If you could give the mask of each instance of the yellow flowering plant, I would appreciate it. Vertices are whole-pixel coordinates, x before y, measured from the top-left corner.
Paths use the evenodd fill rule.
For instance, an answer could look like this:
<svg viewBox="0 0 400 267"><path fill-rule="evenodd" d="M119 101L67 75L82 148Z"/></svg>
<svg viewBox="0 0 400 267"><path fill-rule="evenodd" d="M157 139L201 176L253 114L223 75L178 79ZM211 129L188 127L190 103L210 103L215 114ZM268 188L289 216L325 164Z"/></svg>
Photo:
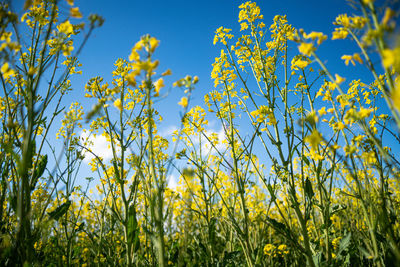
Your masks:
<svg viewBox="0 0 400 267"><path fill-rule="evenodd" d="M260 6L250 1L239 5L238 31L223 26L216 29L213 42L219 51L211 70L214 88L204 94L204 104L191 106L193 90L199 81L198 77L188 75L172 84L173 90L182 89L185 94L174 101L182 125L169 136L160 131L163 119L157 108L166 91L171 70L163 70L155 55L162 42L147 34L134 44L126 59L116 59L110 82L100 76L89 79L84 89L85 101L65 104L65 96L73 89L71 77L82 73L78 57L92 30L103 23L102 17L90 15L88 25L73 22L84 16L73 1L27 0L21 17L11 12L6 4L1 4L0 71L1 94L0 99L0 266L46 265L53 266L299 266L396 266L400 260L400 161L396 153L400 120L399 45L388 41L397 29L394 6L380 6L377 1L358 1L356 15L339 14L333 23L335 28L331 34L295 29L284 15L277 15L267 27ZM332 72L319 50L328 42L340 42L350 38L357 51L345 52L338 59L344 67ZM363 67L372 75L354 80L350 69ZM53 144L50 127L59 119L60 125L55 137L63 146ZM80 180L82 164L87 164L90 177ZM81 45L77 44L78 34L89 27ZM94 106L88 110L83 104L94 100ZM21 36L17 23L29 34Z"/></svg>
<svg viewBox="0 0 400 267"><path fill-rule="evenodd" d="M48 164L50 156L45 153L51 126L63 110L63 98L71 89L70 76L80 72L75 70L80 66L77 57L85 41L75 51L73 47L75 37L84 24L71 24L68 17L59 17L59 7L54 1L26 1L24 14L20 17L9 9L8 4L1 3L1 70L2 89L1 104L2 108L1 145L2 186L2 217L2 238L10 238L14 241L5 247L1 256L1 264L22 265L28 263L37 264L36 252L41 249L45 241L39 237L48 233L50 221L59 219L71 203L69 199L74 188L71 176L63 179L56 164L52 165ZM60 135L71 138L72 129L81 115L79 108L67 112ZM47 215L47 211L51 202L62 183L66 186L64 197L65 202ZM84 38L88 38L91 32L102 19L99 17L87 26L90 30ZM70 162L68 157L67 164L71 174L78 167ZM70 144L75 140L69 140L64 153L72 153ZM19 31L20 26L24 34Z"/></svg>

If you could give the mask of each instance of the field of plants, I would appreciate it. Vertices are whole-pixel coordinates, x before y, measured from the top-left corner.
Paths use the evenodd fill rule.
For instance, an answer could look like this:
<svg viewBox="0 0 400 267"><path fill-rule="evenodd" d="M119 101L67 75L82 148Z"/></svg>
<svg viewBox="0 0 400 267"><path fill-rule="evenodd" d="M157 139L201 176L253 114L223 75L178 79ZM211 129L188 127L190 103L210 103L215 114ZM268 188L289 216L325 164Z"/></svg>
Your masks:
<svg viewBox="0 0 400 267"><path fill-rule="evenodd" d="M161 42L156 37L145 34L124 58L116 60L112 80L103 79L101 73L86 82L85 97L97 103L92 107L64 100L75 92L70 78L81 73L79 58L92 32L101 31L104 20L100 15L91 15L85 20L73 0L26 0L21 16L12 11L7 1L0 6L0 266L400 266L400 157L398 153L400 146L400 43L398 21L400 3L395 1L361 0L352 2L354 14L338 14L333 32L306 32L291 25L286 16L265 17L256 2L243 2L238 9L239 32L221 26L215 31L214 44L220 52L215 59L211 74L215 87L205 90L203 105L191 106L191 99L200 77L188 75L170 85L165 82L174 70L161 69L155 53ZM166 87L182 88L181 98L175 109L181 125L170 137L162 135L163 114L155 109ZM342 54L343 66L339 74L330 71L319 48L326 43L350 41L359 50L355 54ZM106 140L111 160L91 149L99 136ZM366 70L365 81L351 78L350 65ZM82 178L81 167L89 157L90 178ZM211 132L208 126L210 120L218 121L223 132ZM172 176L180 177L176 187L168 186ZM52 135L60 142L54 143Z"/></svg>

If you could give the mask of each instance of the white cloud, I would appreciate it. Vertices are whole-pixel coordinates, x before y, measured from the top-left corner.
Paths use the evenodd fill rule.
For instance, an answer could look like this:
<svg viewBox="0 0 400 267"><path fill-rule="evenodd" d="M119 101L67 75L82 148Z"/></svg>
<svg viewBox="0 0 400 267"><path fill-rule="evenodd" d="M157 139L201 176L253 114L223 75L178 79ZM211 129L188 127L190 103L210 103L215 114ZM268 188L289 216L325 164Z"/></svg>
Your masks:
<svg viewBox="0 0 400 267"><path fill-rule="evenodd" d="M174 125L170 125L172 126L169 126L165 128L160 130L158 134L163 137L166 138L171 137L174 131L178 130L178 127Z"/></svg>
<svg viewBox="0 0 400 267"><path fill-rule="evenodd" d="M212 154L216 154L217 152L224 153L227 148L227 144L225 142L227 138L226 137L225 132L223 127L221 127L220 130L217 131L212 129L207 129L205 132L205 133L209 138L211 135L211 133L216 133L218 137L218 144L214 147L204 138L206 140L202 140L202 150L210 152L210 150Z"/></svg>
<svg viewBox="0 0 400 267"><path fill-rule="evenodd" d="M84 149L83 153L85 157L83 162L89 163L95 156L92 154L94 153L95 155L100 157L105 161L111 160L113 156L111 147L110 142L107 141L105 136L101 135L93 135L93 134L89 136L88 132L84 131L83 131L80 136L81 144L92 151L93 153L91 153ZM119 154L120 150L121 149L117 149L117 153Z"/></svg>
<svg viewBox="0 0 400 267"><path fill-rule="evenodd" d="M173 174L172 174L167 177L168 187L169 188L172 190L175 190L178 185L178 178Z"/></svg>

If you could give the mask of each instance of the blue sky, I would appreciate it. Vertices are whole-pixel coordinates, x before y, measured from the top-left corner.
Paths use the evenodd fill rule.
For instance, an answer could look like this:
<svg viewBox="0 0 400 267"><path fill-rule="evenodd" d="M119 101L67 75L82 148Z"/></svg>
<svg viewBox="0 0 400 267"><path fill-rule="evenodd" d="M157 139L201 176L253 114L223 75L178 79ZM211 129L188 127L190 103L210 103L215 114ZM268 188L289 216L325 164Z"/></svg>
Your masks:
<svg viewBox="0 0 400 267"><path fill-rule="evenodd" d="M219 56L222 45L213 46L214 31L221 26L233 29L233 33L239 36L238 7L243 1L222 0L190 1L177 0L163 1L157 0L135 1L75 0L75 6L79 7L85 19L90 14L96 13L104 17L106 23L100 28L96 29L84 48L78 60L82 63L83 74L76 76L72 79L73 92L68 95L64 102L67 108L73 100L81 102L88 113L93 103L84 98L84 86L89 79L96 76L102 76L105 82L111 83L112 77L111 73L114 69L114 62L119 58L127 59L134 44L145 34L150 34L161 41L155 57L160 60L159 72L170 68L174 74L166 80L165 92L170 90L168 97L157 103L158 109L165 120L161 129L166 130L170 127L179 125L181 108L176 104L184 93L176 88L171 88L172 83L188 74L199 76L200 80L193 95L191 106L199 104L203 106L203 95L214 89L213 82L210 75L215 56ZM349 81L353 78L366 78L366 82L372 80L365 76L366 67L359 67L345 66L340 57L344 54L352 54L357 51L355 47L351 42L342 40L334 41L330 40L334 27L332 23L337 15L345 13L351 14L356 13L344 0L306 1L291 0L269 1L256 1L260 7L267 27L271 24L275 15L286 15L290 24L297 28L303 28L306 32L315 31L321 31L328 35L328 40L319 47L318 53L333 73L338 73ZM61 1L61 10L67 11L69 7L65 1ZM23 1L12 2L16 8L22 5ZM220 130L220 126L214 126L216 131ZM298 50L294 44L292 49ZM71 22L81 22L75 19ZM350 72L352 77L347 77Z"/></svg>
<svg viewBox="0 0 400 267"><path fill-rule="evenodd" d="M169 110L171 106L176 104L183 93L175 88L170 88L171 83L186 75L197 75L201 78L195 92L192 104L202 104L203 95L213 89L213 82L210 77L213 62L222 47L218 45L213 45L214 31L221 26L232 28L239 36L238 12L241 1L224 0L204 1L184 1L180 0L168 1L149 0L145 1L133 1L77 0L74 4L79 7L85 17L92 13L97 13L105 18L105 23L101 28L96 30L88 42L79 59L83 65L83 75L74 81L73 85L77 87L70 99L74 99L79 94L83 95L83 87L88 78L100 75L110 82L115 60L120 57L127 58L133 45L145 34L149 34L162 41L155 56L160 60L160 70L171 69L173 73L164 91L171 89L170 95L160 103L160 112L165 107ZM278 14L286 14L290 24L298 28L303 28L307 32L314 30L330 34L334 27L332 23L337 15L343 13L353 13L352 9L343 0L309 1L282 0L280 1L258 1L266 25L270 25L274 16ZM349 48L346 41L330 41L320 47L320 52L331 68L342 69L344 65L340 58L342 52L353 53L354 49ZM179 112L165 115L166 120L173 122L179 119Z"/></svg>
<svg viewBox="0 0 400 267"><path fill-rule="evenodd" d="M231 28L238 36L240 27L238 21L239 6L243 1L222 0L206 1L158 1L154 0L142 1L119 1L113 2L101 0L76 1L84 16L94 13L98 13L105 18L105 23L101 28L96 30L84 49L80 58L83 74L81 78L76 80L76 94L83 94L83 85L91 77L99 75L110 81L115 60L120 57L127 58L133 45L143 34L149 34L162 41L155 56L160 60L160 71L170 68L174 74L166 82L166 87L164 91L171 89L169 96L158 103L158 109L165 119L162 129L166 130L179 124L180 114L180 108L176 105L183 93L178 88L170 88L171 83L186 75L198 75L200 79L193 96L192 105L203 104L203 95L214 89L210 74L212 69L211 65L221 49L220 45L213 46L214 31L221 26ZM352 14L353 10L343 1L338 0L316 1L307 1L285 0L283 1L258 1L266 26L270 25L274 16L286 14L289 22L297 28L303 28L306 32L315 31L322 31L330 37L334 27L332 23L338 14L347 13ZM323 59L334 72L339 73L345 66L340 57L343 53L352 54L356 50L346 41L327 41L319 50ZM221 126L216 124L209 127L218 132ZM353 68L349 66L346 71Z"/></svg>

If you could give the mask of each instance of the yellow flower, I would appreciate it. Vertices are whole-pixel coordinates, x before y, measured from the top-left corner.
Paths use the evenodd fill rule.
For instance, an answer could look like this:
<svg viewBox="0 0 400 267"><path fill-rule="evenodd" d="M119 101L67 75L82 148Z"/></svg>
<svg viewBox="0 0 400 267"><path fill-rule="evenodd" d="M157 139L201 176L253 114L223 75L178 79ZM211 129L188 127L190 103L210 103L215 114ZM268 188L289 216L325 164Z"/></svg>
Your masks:
<svg viewBox="0 0 400 267"><path fill-rule="evenodd" d="M358 53L354 53L356 54L353 54L353 59L360 63L361 64L363 64L363 60L362 59Z"/></svg>
<svg viewBox="0 0 400 267"><path fill-rule="evenodd" d="M382 24L385 25L387 24L390 19L396 15L396 14L391 8L387 7L385 11L384 16L382 20Z"/></svg>
<svg viewBox="0 0 400 267"><path fill-rule="evenodd" d="M62 51L64 56L66 57L70 55L74 48L71 44L71 41L68 46L68 44L64 44L62 47Z"/></svg>
<svg viewBox="0 0 400 267"><path fill-rule="evenodd" d="M172 74L172 71L169 69L167 70L163 73L162 72L162 76L167 76Z"/></svg>
<svg viewBox="0 0 400 267"><path fill-rule="evenodd" d="M350 19L347 14L342 14L338 16L337 16L335 21L334 24L337 25L341 25L345 27L349 27L351 25L350 23Z"/></svg>
<svg viewBox="0 0 400 267"><path fill-rule="evenodd" d="M149 41L150 46L150 50L152 54L158 46L160 41L153 37L151 37Z"/></svg>
<svg viewBox="0 0 400 267"><path fill-rule="evenodd" d="M301 53L307 56L310 56L311 54L315 49L315 48L312 43L301 43L301 44L298 48L300 53Z"/></svg>
<svg viewBox="0 0 400 267"><path fill-rule="evenodd" d="M363 3L367 5L374 2L374 0L362 0Z"/></svg>
<svg viewBox="0 0 400 267"><path fill-rule="evenodd" d="M313 40L317 39L317 44L319 45L328 38L327 37L326 35L325 35L321 32L311 32L311 33L307 35L305 33L304 38L308 39L312 39Z"/></svg>
<svg viewBox="0 0 400 267"><path fill-rule="evenodd" d="M326 107L325 106L323 107L318 111L319 115L319 116L323 116L323 115L327 114Z"/></svg>
<svg viewBox="0 0 400 267"><path fill-rule="evenodd" d="M268 106L264 105L260 105L258 109L250 113L252 117L254 117L258 123L260 123L264 122L265 119L268 118L268 121L265 123L268 125L273 125L277 124L277 122L273 112Z"/></svg>
<svg viewBox="0 0 400 267"><path fill-rule="evenodd" d="M332 35L332 40L341 39L345 39L347 37L348 33L348 31L344 28L340 27L342 28L336 28Z"/></svg>
<svg viewBox="0 0 400 267"><path fill-rule="evenodd" d="M395 108L399 111L400 111L400 81L398 81L394 89L391 94L391 99Z"/></svg>
<svg viewBox="0 0 400 267"><path fill-rule="evenodd" d="M307 67L310 63L308 60L304 60L304 59L299 58L297 59L293 59L292 62L291 69L299 70L298 69L298 68L303 69Z"/></svg>
<svg viewBox="0 0 400 267"><path fill-rule="evenodd" d="M241 31L248 29L248 24L245 22L244 22L240 24L241 26L240 32Z"/></svg>
<svg viewBox="0 0 400 267"><path fill-rule="evenodd" d="M122 111L123 108L122 103L120 99L116 99L113 104L118 110Z"/></svg>
<svg viewBox="0 0 400 267"><path fill-rule="evenodd" d="M336 84L340 84L344 82L345 80L346 79L342 77L337 74L335 74L335 82Z"/></svg>
<svg viewBox="0 0 400 267"><path fill-rule="evenodd" d="M33 66L30 66L28 71L28 75L32 75L31 76L35 74L36 74L36 73L38 70L38 68Z"/></svg>
<svg viewBox="0 0 400 267"><path fill-rule="evenodd" d="M82 18L82 16L81 12L80 12L78 7L73 7L71 8L70 9L70 16L74 18Z"/></svg>
<svg viewBox="0 0 400 267"><path fill-rule="evenodd" d="M344 123L340 121L338 121L336 125L336 126L338 130L342 130L346 128L344 127L346 127Z"/></svg>
<svg viewBox="0 0 400 267"><path fill-rule="evenodd" d="M345 63L346 67L349 63L350 61L353 65L354 67L355 65L355 63L352 56L350 55L344 55L340 58L345 61Z"/></svg>
<svg viewBox="0 0 400 267"><path fill-rule="evenodd" d="M289 252L287 249L287 245L283 244L282 244L278 246L279 253L282 254L288 254Z"/></svg>
<svg viewBox="0 0 400 267"><path fill-rule="evenodd" d="M396 55L395 51L390 49L384 49L382 53L382 63L385 68L389 68L390 67L395 63Z"/></svg>
<svg viewBox="0 0 400 267"><path fill-rule="evenodd" d="M275 250L275 246L272 244L266 244L264 247L264 254L269 256L272 255L273 251Z"/></svg>
<svg viewBox="0 0 400 267"><path fill-rule="evenodd" d="M142 70L149 72L151 72L155 69L156 69L159 64L159 61L157 60L153 62L152 62L149 60L145 61L139 61L132 64L132 68L139 71Z"/></svg>
<svg viewBox="0 0 400 267"><path fill-rule="evenodd" d="M318 146L322 140L322 135L319 133L317 129L314 129L310 135L305 137L305 141L310 144L313 149L315 150Z"/></svg>
<svg viewBox="0 0 400 267"><path fill-rule="evenodd" d="M361 107L358 113L358 114L361 120L362 119L369 117L373 110L371 109L366 109L362 107Z"/></svg>
<svg viewBox="0 0 400 267"><path fill-rule="evenodd" d="M376 159L374 151L369 151L367 152L363 152L362 154L362 158L366 164L374 164L376 161Z"/></svg>
<svg viewBox="0 0 400 267"><path fill-rule="evenodd" d="M345 146L344 149L345 155L347 156L351 155L357 151L355 150L357 150L355 146Z"/></svg>
<svg viewBox="0 0 400 267"><path fill-rule="evenodd" d="M58 31L67 35L68 36L74 32L72 24L68 21L68 20L64 22L57 26Z"/></svg>
<svg viewBox="0 0 400 267"><path fill-rule="evenodd" d="M139 51L143 48L144 44L143 40L142 39L138 41L133 48L133 50L138 51Z"/></svg>
<svg viewBox="0 0 400 267"><path fill-rule="evenodd" d="M4 77L6 79L15 74L15 71L9 67L9 63L7 62L5 63L4 63L0 70Z"/></svg>
<svg viewBox="0 0 400 267"><path fill-rule="evenodd" d="M127 75L127 78L128 84L134 87L136 86L136 81L135 77L137 76L137 72L135 71L133 71Z"/></svg>
<svg viewBox="0 0 400 267"><path fill-rule="evenodd" d="M272 113L269 113L267 117L268 119L269 120L265 123L268 125L276 125L277 123L276 119L274 115L274 113L270 112Z"/></svg>
<svg viewBox="0 0 400 267"><path fill-rule="evenodd" d="M182 97L180 101L179 103L178 101L178 105L183 106L181 107L186 108L188 105L188 101L187 97Z"/></svg>
<svg viewBox="0 0 400 267"><path fill-rule="evenodd" d="M139 61L140 57L138 53L135 49L132 49L130 56L129 55L129 60L132 61Z"/></svg>
<svg viewBox="0 0 400 267"><path fill-rule="evenodd" d="M305 119L305 121L309 123L311 125L315 125L318 121L319 119L315 111L312 111L308 113Z"/></svg>
<svg viewBox="0 0 400 267"><path fill-rule="evenodd" d="M358 135L354 137L354 141L360 143L362 140L363 142L363 140L365 137L365 135Z"/></svg>
<svg viewBox="0 0 400 267"><path fill-rule="evenodd" d="M159 78L154 84L156 94L154 95L156 96L160 95L159 94L160 89L164 87L165 85L164 86L164 82L163 78Z"/></svg>

